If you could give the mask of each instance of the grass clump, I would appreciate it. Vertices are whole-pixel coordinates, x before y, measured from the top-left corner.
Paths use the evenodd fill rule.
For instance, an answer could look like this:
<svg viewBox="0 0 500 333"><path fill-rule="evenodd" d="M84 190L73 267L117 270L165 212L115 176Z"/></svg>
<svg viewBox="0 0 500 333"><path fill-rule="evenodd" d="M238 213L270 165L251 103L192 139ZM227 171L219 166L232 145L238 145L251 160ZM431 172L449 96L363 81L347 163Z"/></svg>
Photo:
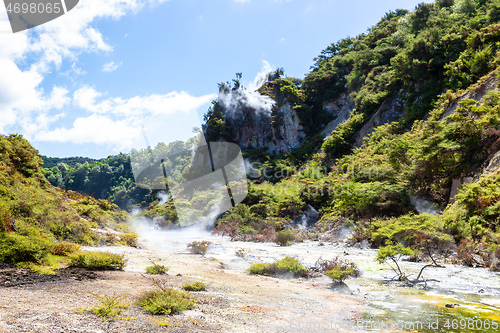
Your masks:
<svg viewBox="0 0 500 333"><path fill-rule="evenodd" d="M154 265L146 267L146 272L150 274L154 274L161 275L165 274L168 272L169 268L163 265L155 264Z"/></svg>
<svg viewBox="0 0 500 333"><path fill-rule="evenodd" d="M37 263L31 262L20 262L15 265L18 268L24 269L28 269L32 272L42 275L52 275L56 274L55 268L56 269L55 265L53 265L47 264L44 260L44 262Z"/></svg>
<svg viewBox="0 0 500 333"><path fill-rule="evenodd" d="M182 286L182 288L186 291L195 291L193 292L201 291L205 291L206 289L206 284L202 282L196 281L198 282L191 283L187 283Z"/></svg>
<svg viewBox="0 0 500 333"><path fill-rule="evenodd" d="M285 274L292 274L296 277L300 276L304 276L308 270L304 267L300 263L297 259L290 257L286 257L273 263L260 263L254 264L250 266L249 271L252 274L266 275L273 276Z"/></svg>
<svg viewBox="0 0 500 333"><path fill-rule="evenodd" d="M335 259L329 260L318 259L313 269L316 271L323 272L331 278L335 282L344 282L347 278L352 277L359 277L361 274L361 272L355 263L336 257Z"/></svg>
<svg viewBox="0 0 500 333"><path fill-rule="evenodd" d="M70 262L69 267L79 267L94 270L113 270L117 269L122 270L126 263L126 259L124 259L124 255L115 254L107 252L84 251L80 251L73 254L69 256Z"/></svg>
<svg viewBox="0 0 500 333"><path fill-rule="evenodd" d="M353 276L355 272L353 268L344 266L338 266L332 269L333 270L326 271L326 274L336 282L344 282L348 277Z"/></svg>
<svg viewBox="0 0 500 333"><path fill-rule="evenodd" d="M137 242L138 236L136 233L126 233L119 235L120 240L120 244L132 247L136 247L137 246Z"/></svg>
<svg viewBox="0 0 500 333"><path fill-rule="evenodd" d="M141 295L136 303L139 306L152 314L159 315L167 315L184 311L195 307L195 301L190 298L190 294L187 292L171 289L167 289L160 291L153 291L147 292Z"/></svg>
<svg viewBox="0 0 500 333"><path fill-rule="evenodd" d="M76 252L80 252L81 246L77 244L72 243L63 241L57 243L54 247L51 252L51 254L59 256L68 256Z"/></svg>
<svg viewBox="0 0 500 333"><path fill-rule="evenodd" d="M196 254L200 254L205 255L208 250L209 245L210 247L211 242L204 240L202 241L194 241L187 245L187 246L190 250L191 253Z"/></svg>
<svg viewBox="0 0 500 333"><path fill-rule="evenodd" d="M154 322L156 326L171 327L176 327L180 326L180 323L175 323L172 321L167 320L164 318L159 318L161 319L154 320Z"/></svg>
<svg viewBox="0 0 500 333"><path fill-rule="evenodd" d="M287 229L286 229L276 233L276 237L275 242L281 246L288 246L292 245L295 239L295 235L294 234L291 230Z"/></svg>
<svg viewBox="0 0 500 333"><path fill-rule="evenodd" d="M53 242L46 236L37 231L30 227L24 234L19 234L12 232L0 232L0 261L7 263L16 264L16 263L25 262L39 263L52 250Z"/></svg>
<svg viewBox="0 0 500 333"><path fill-rule="evenodd" d="M116 295L118 294L100 296L95 294L92 294L94 298L100 302L100 304L91 308L90 311L104 320L108 317L114 318L122 314L123 309L127 308L131 305L123 302L128 295ZM81 311L86 309L78 309Z"/></svg>

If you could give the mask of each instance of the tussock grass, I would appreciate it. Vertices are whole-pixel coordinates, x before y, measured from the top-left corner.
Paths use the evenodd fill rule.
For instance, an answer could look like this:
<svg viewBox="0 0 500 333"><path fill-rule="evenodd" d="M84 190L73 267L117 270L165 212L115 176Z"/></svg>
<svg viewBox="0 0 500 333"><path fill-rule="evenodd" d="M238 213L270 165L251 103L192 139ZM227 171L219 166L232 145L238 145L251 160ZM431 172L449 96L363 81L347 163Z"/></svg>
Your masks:
<svg viewBox="0 0 500 333"><path fill-rule="evenodd" d="M107 252L83 251L74 253L69 256L70 262L69 267L77 267L89 269L94 270L121 270L125 265L127 260L124 259L124 255L115 254Z"/></svg>
<svg viewBox="0 0 500 333"><path fill-rule="evenodd" d="M308 270L304 267L300 263L297 259L290 257L286 257L273 263L260 263L254 264L250 266L249 271L252 274L266 275L273 276L285 274L290 273L296 277L300 276L304 276Z"/></svg>
<svg viewBox="0 0 500 333"><path fill-rule="evenodd" d="M101 296L94 294L92 294L95 299L99 301L99 305L94 306L88 310L92 311L91 312L100 317L104 320L108 317L114 318L122 314L123 310L127 308L131 305L124 302L128 295L120 295L116 293L112 295L107 295ZM85 309L82 310L85 311Z"/></svg>
<svg viewBox="0 0 500 333"><path fill-rule="evenodd" d="M195 301L190 298L190 294L186 292L173 289L167 289L163 291L150 291L141 295L136 303L139 306L152 314L159 315L167 315L181 312L185 310L192 309L195 307Z"/></svg>
<svg viewBox="0 0 500 333"><path fill-rule="evenodd" d="M155 274L162 275L167 273L169 269L169 268L163 265L155 264L154 265L146 267L146 272L150 274Z"/></svg>
<svg viewBox="0 0 500 333"><path fill-rule="evenodd" d="M193 292L201 291L205 291L206 289L206 284L202 282L196 281L198 282L191 283L187 283L182 286L183 289L187 291L195 291Z"/></svg>

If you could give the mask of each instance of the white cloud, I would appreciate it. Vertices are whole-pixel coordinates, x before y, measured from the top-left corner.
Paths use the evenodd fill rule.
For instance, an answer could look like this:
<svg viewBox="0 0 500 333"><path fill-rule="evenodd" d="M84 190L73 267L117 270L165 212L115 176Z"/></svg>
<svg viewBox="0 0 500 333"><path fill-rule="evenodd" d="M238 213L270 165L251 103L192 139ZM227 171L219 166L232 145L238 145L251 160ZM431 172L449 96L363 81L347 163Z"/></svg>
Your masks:
<svg viewBox="0 0 500 333"><path fill-rule="evenodd" d="M96 91L94 87L84 86L73 93L73 101L76 106L92 114L86 117L78 117L73 123L71 127L61 127L51 130L47 129L41 130L34 136L36 141L45 142L85 143L106 144L113 146L117 150L130 149L142 139L141 125L147 122L152 123L162 122L166 126L169 118L160 117L175 114L187 114L196 115L196 110L205 105L215 98L215 95L208 95L197 97L184 92L173 92L161 95L157 94L146 96L137 96L127 99L119 97L111 98L102 98L107 94Z"/></svg>
<svg viewBox="0 0 500 333"><path fill-rule="evenodd" d="M161 95L159 94L154 94L147 96L137 96L127 99L119 97L104 99L98 102L95 100L104 95L91 87L86 86L75 91L74 96L75 103L81 108L93 113L104 114L111 114L128 117L146 115L166 115L181 112L185 113L196 109L206 104L216 96L212 94L197 97L191 95L186 92L173 92Z"/></svg>
<svg viewBox="0 0 500 333"><path fill-rule="evenodd" d="M122 64L122 62L118 63L114 63L112 60L111 62L104 64L102 70L104 72L112 72L119 68Z"/></svg>
<svg viewBox="0 0 500 333"><path fill-rule="evenodd" d="M82 88L81 88L74 92L73 99L74 97L74 101L80 108L88 110L93 112L97 112L96 108L95 107L95 99L103 95L102 94L96 91L95 90L95 89L91 87L86 86Z"/></svg>
<svg viewBox="0 0 500 333"><path fill-rule="evenodd" d="M42 131L37 134L35 139L38 141L43 141L84 144L92 143L99 144L106 144L114 146L120 150L131 148L141 135L141 129L133 124L128 120L114 120L109 117L100 115L92 115L90 116L77 118L70 129L62 127L49 131Z"/></svg>
<svg viewBox="0 0 500 333"><path fill-rule="evenodd" d="M59 68L66 61L73 61L71 69L61 75L76 76L85 74L76 64L81 53L95 52L108 53L113 51L113 47L102 33L92 26L93 22L99 19L117 19L129 13L135 13L146 5L159 5L169 0L86 0L80 2L74 9L57 19L26 32L11 34L3 34L0 43L0 132L4 133L10 130L20 131L29 139L44 141L109 144L121 147L128 142L127 138L135 135L134 121L141 112L154 114L192 110L207 101L207 96L195 97L183 92L126 99L118 97L101 100L103 94L90 87L84 87L71 94L66 87L54 86L49 90L44 90L41 86L45 76L55 68ZM49 128L68 114L60 110L69 105L77 106L90 112L90 117L77 117L70 128L60 126L55 129ZM10 31L10 26L6 13L0 11L0 31ZM122 63L116 64L112 62L103 66L103 70L114 70Z"/></svg>

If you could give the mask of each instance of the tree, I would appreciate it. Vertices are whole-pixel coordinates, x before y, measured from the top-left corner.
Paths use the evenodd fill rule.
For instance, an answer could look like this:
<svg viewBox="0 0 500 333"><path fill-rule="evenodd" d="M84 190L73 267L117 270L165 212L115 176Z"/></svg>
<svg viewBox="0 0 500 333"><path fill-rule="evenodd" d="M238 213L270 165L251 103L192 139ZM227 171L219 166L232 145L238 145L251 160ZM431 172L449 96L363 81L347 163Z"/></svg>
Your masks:
<svg viewBox="0 0 500 333"><path fill-rule="evenodd" d="M444 266L438 265L432 256L430 256L432 260L432 264L425 265L421 268L419 273L416 279L411 280L407 274L401 269L399 262L404 257L411 256L415 254L415 252L412 248L403 246L403 245L399 243L395 245L390 244L386 246L380 248L377 254L376 261L381 264L386 262L390 267L396 274L396 278L391 279L401 281L402 281L410 285L415 285L421 283L425 284L430 281L438 281L433 279L421 279L423 271L427 268L432 267L440 268L444 268Z"/></svg>
<svg viewBox="0 0 500 333"><path fill-rule="evenodd" d="M405 247L398 243L397 245L388 245L380 248L377 253L376 261L381 264L387 263L390 267L397 275L397 280L402 281L409 281L406 275L401 269L399 262L402 258L406 256L410 256L414 254L414 252L411 248Z"/></svg>
<svg viewBox="0 0 500 333"><path fill-rule="evenodd" d="M233 85L233 90L236 90L242 88L241 83L242 73L236 73L236 79L234 79L232 80L234 84Z"/></svg>

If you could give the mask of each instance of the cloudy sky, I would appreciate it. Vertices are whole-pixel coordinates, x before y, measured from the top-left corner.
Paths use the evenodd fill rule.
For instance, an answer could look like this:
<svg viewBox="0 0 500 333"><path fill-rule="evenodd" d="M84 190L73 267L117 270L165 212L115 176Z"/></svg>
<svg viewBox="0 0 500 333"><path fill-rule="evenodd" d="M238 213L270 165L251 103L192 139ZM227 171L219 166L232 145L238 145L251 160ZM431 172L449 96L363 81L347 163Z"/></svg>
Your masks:
<svg viewBox="0 0 500 333"><path fill-rule="evenodd" d="M243 72L243 84L249 87L259 74L283 66L286 75L303 78L313 63L313 58L331 43L347 36L355 36L374 24L388 11L399 8L412 9L420 1L412 0L188 0L80 0L79 4L64 16L26 32L12 34L5 9L0 6L0 134L21 133L44 155L61 157L84 156L99 158L145 146L145 136L153 146L156 142L188 138L216 95L217 83L231 80L237 72Z"/></svg>

